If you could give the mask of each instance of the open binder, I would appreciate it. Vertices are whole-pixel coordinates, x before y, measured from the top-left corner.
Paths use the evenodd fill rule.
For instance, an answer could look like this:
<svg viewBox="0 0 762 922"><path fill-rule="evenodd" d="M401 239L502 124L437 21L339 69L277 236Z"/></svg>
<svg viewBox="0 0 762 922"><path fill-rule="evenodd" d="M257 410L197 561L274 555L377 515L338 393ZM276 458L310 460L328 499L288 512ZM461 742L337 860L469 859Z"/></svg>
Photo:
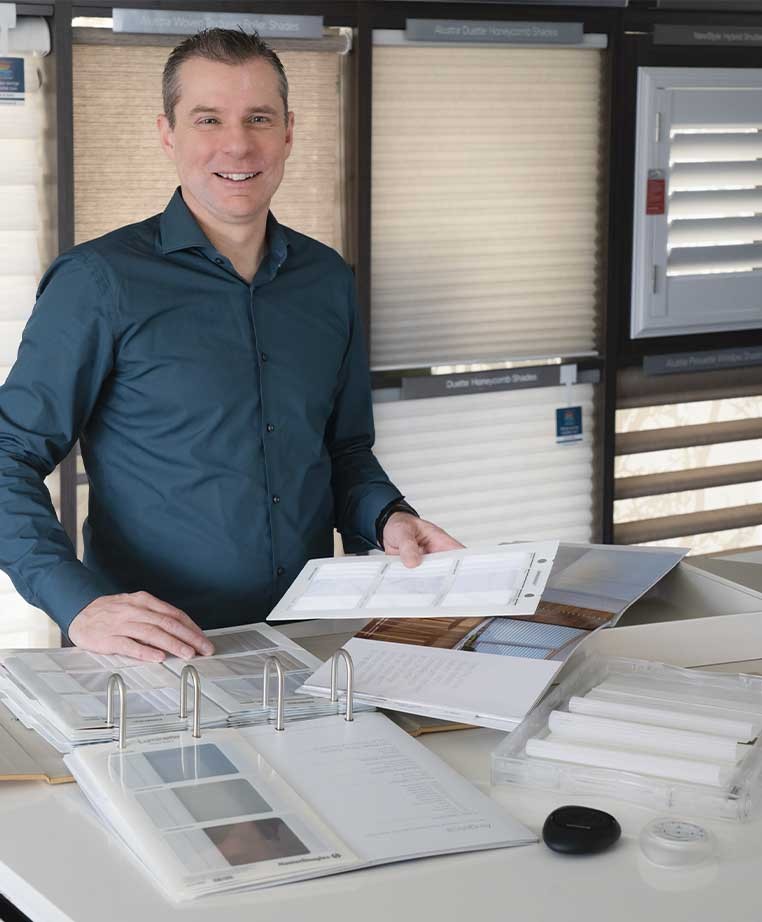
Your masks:
<svg viewBox="0 0 762 922"><path fill-rule="evenodd" d="M188 719L179 717L179 677L186 661L170 656L162 663L148 663L122 656L96 654L75 648L34 651L9 651L0 655L0 692L3 704L27 727L34 730L60 752L68 752L77 745L102 742L113 739L116 732L106 719L106 690L110 675L118 671L124 683L130 717L129 732L133 735L184 730ZM285 712L291 719L336 714L339 705L296 692L312 671L320 666L320 661L268 624L259 624L206 632L215 645L215 655L192 659L203 682L201 717L204 728L265 723L273 716L271 708L262 702L263 666L269 655L275 654L285 674Z"/></svg>
<svg viewBox="0 0 762 922"><path fill-rule="evenodd" d="M275 668L278 686L275 724L201 731L196 718L194 730L128 739L123 731L119 742L79 747L64 760L101 817L123 839L171 900L186 900L214 892L263 887L426 856L528 844L537 838L509 817L502 809L380 713L352 713L352 662L343 650L332 661L334 699L339 657L347 666L347 708L345 714L283 724L284 673L276 657L269 660L266 675ZM200 678L187 666L182 677L193 682L196 708L199 702ZM125 701L121 679L113 677L109 691L118 691L123 718Z"/></svg>

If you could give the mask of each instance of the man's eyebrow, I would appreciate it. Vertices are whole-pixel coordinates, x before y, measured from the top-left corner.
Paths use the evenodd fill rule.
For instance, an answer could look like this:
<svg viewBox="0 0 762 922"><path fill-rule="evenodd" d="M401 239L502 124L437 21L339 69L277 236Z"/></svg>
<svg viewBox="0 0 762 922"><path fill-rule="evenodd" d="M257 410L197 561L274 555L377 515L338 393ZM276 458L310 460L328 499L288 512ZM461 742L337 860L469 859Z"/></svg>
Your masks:
<svg viewBox="0 0 762 922"><path fill-rule="evenodd" d="M197 105L191 109L189 115L194 116L198 114L205 113L218 114L224 111L214 106ZM278 110L268 105L263 105L251 107L247 110L247 114L268 114L272 115L277 114Z"/></svg>

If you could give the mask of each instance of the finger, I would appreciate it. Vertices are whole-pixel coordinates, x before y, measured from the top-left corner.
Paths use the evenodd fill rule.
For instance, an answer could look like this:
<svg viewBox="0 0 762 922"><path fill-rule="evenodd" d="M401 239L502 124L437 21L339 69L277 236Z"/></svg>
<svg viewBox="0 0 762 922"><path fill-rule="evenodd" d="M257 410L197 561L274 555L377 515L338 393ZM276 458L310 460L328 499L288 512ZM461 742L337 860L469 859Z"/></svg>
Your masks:
<svg viewBox="0 0 762 922"><path fill-rule="evenodd" d="M129 597L132 604L154 611L160 614L166 614L175 618L180 621L192 630L201 634L203 633L201 629L184 611L145 591L132 593Z"/></svg>
<svg viewBox="0 0 762 922"><path fill-rule="evenodd" d="M170 614L161 614L147 608L136 608L131 617L132 621L139 622L153 626L174 637L185 645L192 648L190 655L195 655L196 652L208 654L213 651L213 645L197 627L190 628Z"/></svg>
<svg viewBox="0 0 762 922"><path fill-rule="evenodd" d="M399 547L399 555L402 562L406 567L411 568L417 567L422 561L422 554L417 541L411 538L406 538L401 541Z"/></svg>
<svg viewBox="0 0 762 922"><path fill-rule="evenodd" d="M196 651L192 644L186 642L176 634L165 630L152 620L133 620L122 629L125 635L146 645L184 659L188 659L194 656ZM158 616L152 613L146 613L151 619L165 618L168 616ZM185 629L178 625L183 631Z"/></svg>
<svg viewBox="0 0 762 922"><path fill-rule="evenodd" d="M162 650L149 646L141 644L134 640L128 637L121 637L116 639L114 647L113 653L130 657L140 660L150 662L161 662L165 659L166 655Z"/></svg>

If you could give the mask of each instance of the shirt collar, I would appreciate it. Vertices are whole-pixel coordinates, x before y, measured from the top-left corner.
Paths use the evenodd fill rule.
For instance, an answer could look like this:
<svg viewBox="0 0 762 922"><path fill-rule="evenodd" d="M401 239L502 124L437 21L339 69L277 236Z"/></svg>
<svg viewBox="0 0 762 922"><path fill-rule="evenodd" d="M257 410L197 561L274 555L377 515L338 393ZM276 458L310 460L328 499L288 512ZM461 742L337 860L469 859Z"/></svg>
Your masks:
<svg viewBox="0 0 762 922"><path fill-rule="evenodd" d="M183 199L180 187L178 187L160 218L161 250L164 255L177 251L196 247L213 249L212 244L206 236ZM288 242L282 227L271 212L268 212L266 228L266 238L271 261L278 266L286 259Z"/></svg>

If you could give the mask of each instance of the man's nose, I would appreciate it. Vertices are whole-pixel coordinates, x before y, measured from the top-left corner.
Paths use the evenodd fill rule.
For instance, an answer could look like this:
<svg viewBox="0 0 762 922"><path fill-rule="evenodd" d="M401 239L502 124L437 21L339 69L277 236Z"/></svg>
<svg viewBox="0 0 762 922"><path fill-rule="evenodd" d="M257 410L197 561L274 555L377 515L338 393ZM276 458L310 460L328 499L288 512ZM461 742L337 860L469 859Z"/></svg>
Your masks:
<svg viewBox="0 0 762 922"><path fill-rule="evenodd" d="M233 156L241 157L251 152L256 146L256 142L252 132L247 126L241 125L231 125L227 127L223 140L223 148L224 152Z"/></svg>

